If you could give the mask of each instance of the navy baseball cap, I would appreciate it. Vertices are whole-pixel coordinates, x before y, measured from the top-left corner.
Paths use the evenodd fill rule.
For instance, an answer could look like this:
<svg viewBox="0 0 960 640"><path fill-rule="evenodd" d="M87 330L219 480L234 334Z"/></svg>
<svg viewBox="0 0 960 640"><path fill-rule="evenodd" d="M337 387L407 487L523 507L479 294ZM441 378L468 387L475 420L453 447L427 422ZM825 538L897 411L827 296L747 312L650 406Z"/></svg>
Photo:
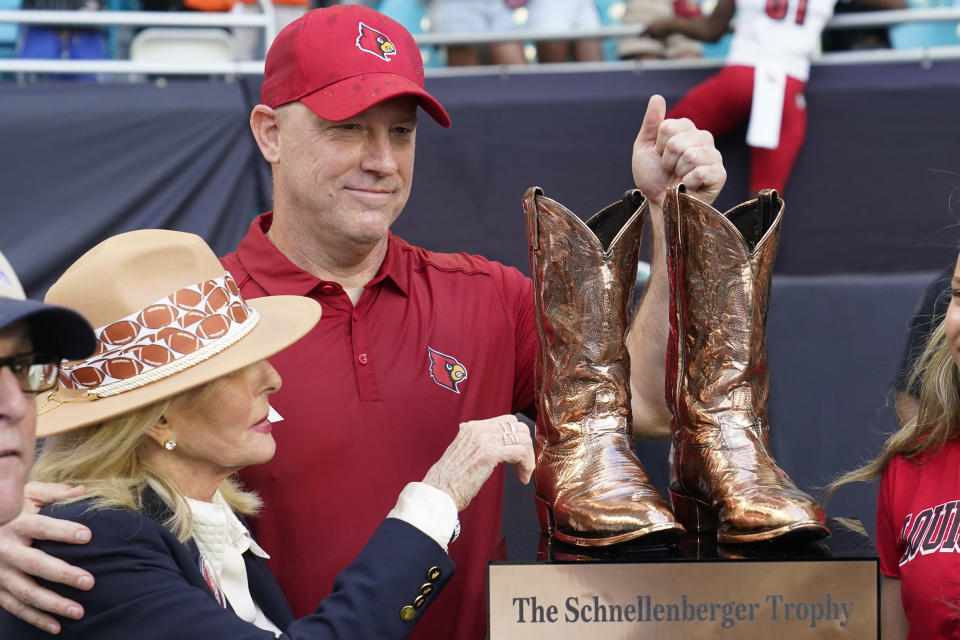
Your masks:
<svg viewBox="0 0 960 640"><path fill-rule="evenodd" d="M27 299L21 284L6 258L0 252L0 330L20 322L25 322L30 329L34 351L55 355L64 359L73 360L89 356L96 348L96 339L90 324L81 314L67 308Z"/></svg>

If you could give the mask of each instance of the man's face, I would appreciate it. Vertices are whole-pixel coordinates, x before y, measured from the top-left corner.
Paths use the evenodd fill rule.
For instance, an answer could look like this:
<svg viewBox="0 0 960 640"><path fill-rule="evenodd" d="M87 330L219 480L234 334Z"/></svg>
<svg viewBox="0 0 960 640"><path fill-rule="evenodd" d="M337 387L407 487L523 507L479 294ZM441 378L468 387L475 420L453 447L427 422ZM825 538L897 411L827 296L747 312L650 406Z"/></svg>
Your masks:
<svg viewBox="0 0 960 640"><path fill-rule="evenodd" d="M409 96L401 96L378 104L350 119L338 122L322 119L298 102L281 107L278 120L279 161L275 164L275 200L282 215L297 217L296 223L314 238L326 242L369 246L383 239L392 223L399 215L409 196L413 171L417 120L417 100Z"/></svg>
<svg viewBox="0 0 960 640"><path fill-rule="evenodd" d="M24 486L33 458L35 438L36 412L34 397L22 391L18 381L8 366L0 369L0 526L20 514ZM0 330L0 358L32 352L32 345L26 324L17 324Z"/></svg>

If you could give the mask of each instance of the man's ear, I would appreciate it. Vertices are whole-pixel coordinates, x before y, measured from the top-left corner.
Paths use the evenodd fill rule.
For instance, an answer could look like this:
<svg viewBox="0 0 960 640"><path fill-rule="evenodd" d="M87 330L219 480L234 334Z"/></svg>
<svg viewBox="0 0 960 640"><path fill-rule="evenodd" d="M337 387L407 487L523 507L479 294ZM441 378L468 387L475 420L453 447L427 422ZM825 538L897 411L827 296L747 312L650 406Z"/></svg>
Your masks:
<svg viewBox="0 0 960 640"><path fill-rule="evenodd" d="M268 163L273 164L279 161L279 128L277 112L272 108L262 104L257 104L250 115L250 127L262 155Z"/></svg>

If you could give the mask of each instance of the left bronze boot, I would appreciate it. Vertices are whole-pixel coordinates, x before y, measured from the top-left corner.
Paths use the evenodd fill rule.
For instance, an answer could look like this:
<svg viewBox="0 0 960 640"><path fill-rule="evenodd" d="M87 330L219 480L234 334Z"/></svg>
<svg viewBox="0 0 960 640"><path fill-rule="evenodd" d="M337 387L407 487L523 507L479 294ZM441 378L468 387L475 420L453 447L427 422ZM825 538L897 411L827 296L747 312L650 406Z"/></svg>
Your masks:
<svg viewBox="0 0 960 640"><path fill-rule="evenodd" d="M594 547L634 540L652 544L670 541L683 534L683 527L676 522L665 499L657 491L636 456L631 431L629 357L624 343L630 300L636 274L645 201L638 191L630 191L622 200L602 210L586 223L554 200L544 197L540 188L529 188L524 197L539 339L537 366L537 423L534 444L536 467L534 474L535 498L541 530L569 544Z"/></svg>
<svg viewBox="0 0 960 640"><path fill-rule="evenodd" d="M749 543L784 537L810 540L829 534L821 504L796 487L770 454L767 404L769 385L764 331L770 292L772 267L779 242L783 203L775 191L763 191L758 198L722 213L683 192L682 186L668 189L664 212L667 241L667 260L671 291L666 385L667 403L673 415L670 461L670 492L677 517L690 531L716 531L720 543Z"/></svg>

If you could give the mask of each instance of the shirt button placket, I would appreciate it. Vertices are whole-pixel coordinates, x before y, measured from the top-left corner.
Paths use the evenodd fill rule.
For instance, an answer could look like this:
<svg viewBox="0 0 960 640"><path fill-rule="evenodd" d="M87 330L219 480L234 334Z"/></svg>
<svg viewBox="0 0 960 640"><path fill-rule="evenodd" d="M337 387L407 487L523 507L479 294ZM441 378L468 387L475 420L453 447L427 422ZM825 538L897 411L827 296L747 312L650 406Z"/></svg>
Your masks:
<svg viewBox="0 0 960 640"><path fill-rule="evenodd" d="M357 356L357 360L360 365L366 365L368 362L368 354L365 352L360 352ZM354 309L352 316L352 323L354 327L354 331L356 331L356 325L360 318L360 313L358 309Z"/></svg>
<svg viewBox="0 0 960 640"><path fill-rule="evenodd" d="M381 401L374 369L371 365L372 358L368 339L362 319L362 312L355 307L350 317L357 379L360 387L361 402Z"/></svg>

